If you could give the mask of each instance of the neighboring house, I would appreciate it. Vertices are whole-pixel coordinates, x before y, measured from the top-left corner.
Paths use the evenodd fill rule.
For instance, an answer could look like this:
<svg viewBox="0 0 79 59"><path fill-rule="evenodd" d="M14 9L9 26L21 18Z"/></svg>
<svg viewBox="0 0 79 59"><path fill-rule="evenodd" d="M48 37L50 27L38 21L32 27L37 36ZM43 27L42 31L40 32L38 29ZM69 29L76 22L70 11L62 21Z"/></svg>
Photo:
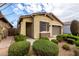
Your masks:
<svg viewBox="0 0 79 59"><path fill-rule="evenodd" d="M3 37L3 38L7 36L8 36L8 29L14 27L2 16L4 15L0 14L0 38Z"/></svg>
<svg viewBox="0 0 79 59"><path fill-rule="evenodd" d="M60 34L63 34L63 26L64 24L55 16L51 13L47 13L43 12L44 13L39 12L41 13L34 13L30 15L21 16L19 21L18 24L18 28L20 32L20 34L22 34L30 37L33 38L47 37L53 37Z"/></svg>
<svg viewBox="0 0 79 59"><path fill-rule="evenodd" d="M71 22L70 21L68 22L64 22L64 33L67 34L71 34L70 27Z"/></svg>

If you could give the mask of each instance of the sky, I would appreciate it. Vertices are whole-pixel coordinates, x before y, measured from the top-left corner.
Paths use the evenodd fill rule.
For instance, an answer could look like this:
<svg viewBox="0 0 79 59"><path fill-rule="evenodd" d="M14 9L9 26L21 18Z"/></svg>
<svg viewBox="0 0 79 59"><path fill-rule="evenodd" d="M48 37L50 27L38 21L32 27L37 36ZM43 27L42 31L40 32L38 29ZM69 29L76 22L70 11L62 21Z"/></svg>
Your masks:
<svg viewBox="0 0 79 59"><path fill-rule="evenodd" d="M79 20L79 3L9 3L5 5L1 7L0 6L0 10L6 19L15 27L16 27L18 21L20 16L22 15L26 15L37 12L51 12L52 13L62 21L62 22L71 21L74 19L75 19Z"/></svg>

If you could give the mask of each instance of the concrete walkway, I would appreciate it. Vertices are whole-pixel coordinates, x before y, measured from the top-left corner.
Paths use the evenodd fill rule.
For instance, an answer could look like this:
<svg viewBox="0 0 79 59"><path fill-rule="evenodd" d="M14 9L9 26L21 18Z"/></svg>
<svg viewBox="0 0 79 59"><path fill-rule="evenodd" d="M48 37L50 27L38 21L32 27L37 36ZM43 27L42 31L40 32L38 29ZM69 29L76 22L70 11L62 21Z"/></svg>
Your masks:
<svg viewBox="0 0 79 59"><path fill-rule="evenodd" d="M32 46L34 41L36 41L36 39L29 38L25 40L29 42L30 42L31 46Z"/></svg>
<svg viewBox="0 0 79 59"><path fill-rule="evenodd" d="M14 40L13 36L10 36L4 39L0 42L0 56L7 56L8 54L8 48L10 45L11 44L15 41Z"/></svg>
<svg viewBox="0 0 79 59"><path fill-rule="evenodd" d="M34 41L39 40L37 39L36 39L29 38L25 40L31 43L31 47L32 46ZM52 39L56 39L56 37L52 38L49 38L50 42Z"/></svg>

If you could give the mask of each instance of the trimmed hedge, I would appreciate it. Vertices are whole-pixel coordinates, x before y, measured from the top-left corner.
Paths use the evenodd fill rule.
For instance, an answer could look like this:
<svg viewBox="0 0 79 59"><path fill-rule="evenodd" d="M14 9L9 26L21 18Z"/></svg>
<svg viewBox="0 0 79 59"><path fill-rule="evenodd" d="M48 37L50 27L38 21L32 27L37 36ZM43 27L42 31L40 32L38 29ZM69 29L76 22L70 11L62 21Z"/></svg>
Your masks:
<svg viewBox="0 0 79 59"><path fill-rule="evenodd" d="M59 42L63 41L63 40L71 44L74 44L75 41L79 40L79 36L75 36L71 34L62 34L64 35L59 35L56 37Z"/></svg>
<svg viewBox="0 0 79 59"><path fill-rule="evenodd" d="M58 40L54 39L51 40L51 41L57 44L58 44Z"/></svg>
<svg viewBox="0 0 79 59"><path fill-rule="evenodd" d="M28 54L30 46L30 43L25 41L18 41L20 42L16 42L11 45L10 46L8 50L8 55L11 56L23 56Z"/></svg>
<svg viewBox="0 0 79 59"><path fill-rule="evenodd" d="M15 41L18 42L19 41L23 41L27 39L26 36L22 35L16 35L15 37Z"/></svg>
<svg viewBox="0 0 79 59"><path fill-rule="evenodd" d="M47 37L41 37L38 39L49 40L49 38Z"/></svg>
<svg viewBox="0 0 79 59"><path fill-rule="evenodd" d="M78 46L79 46L79 40L77 40L76 42L75 40L75 45Z"/></svg>
<svg viewBox="0 0 79 59"><path fill-rule="evenodd" d="M67 36L67 38L70 38L75 40L79 40L79 37L78 36L70 35L72 36Z"/></svg>
<svg viewBox="0 0 79 59"><path fill-rule="evenodd" d="M32 47L34 52L35 52L36 55L41 56L57 56L59 52L59 50L58 45L48 40L38 40L34 42Z"/></svg>
<svg viewBox="0 0 79 59"><path fill-rule="evenodd" d="M70 50L70 48L68 44L67 43L63 45L62 48L66 50Z"/></svg>
<svg viewBox="0 0 79 59"><path fill-rule="evenodd" d="M70 38L67 38L67 43L72 44L76 43L75 42L75 40Z"/></svg>
<svg viewBox="0 0 79 59"><path fill-rule="evenodd" d="M68 38L70 38L75 40L79 40L79 37L71 34L63 34L63 37Z"/></svg>
<svg viewBox="0 0 79 59"><path fill-rule="evenodd" d="M59 42L63 41L63 36L61 35L60 35L56 36L56 37Z"/></svg>

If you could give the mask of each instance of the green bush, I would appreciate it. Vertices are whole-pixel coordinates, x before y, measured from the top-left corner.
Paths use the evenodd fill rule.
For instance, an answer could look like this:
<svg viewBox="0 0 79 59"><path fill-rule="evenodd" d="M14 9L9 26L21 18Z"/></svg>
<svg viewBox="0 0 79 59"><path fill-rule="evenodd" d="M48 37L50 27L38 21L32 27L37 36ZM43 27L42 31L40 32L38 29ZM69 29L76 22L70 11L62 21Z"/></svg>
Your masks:
<svg viewBox="0 0 79 59"><path fill-rule="evenodd" d="M47 37L42 37L38 39L49 40L49 38Z"/></svg>
<svg viewBox="0 0 79 59"><path fill-rule="evenodd" d="M79 36L72 35L68 35L67 37L75 40L79 40Z"/></svg>
<svg viewBox="0 0 79 59"><path fill-rule="evenodd" d="M67 43L72 44L76 43L75 42L75 40L73 39L67 38Z"/></svg>
<svg viewBox="0 0 79 59"><path fill-rule="evenodd" d="M54 39L51 40L51 41L57 44L58 44L58 40Z"/></svg>
<svg viewBox="0 0 79 59"><path fill-rule="evenodd" d="M67 38L70 38L75 40L79 40L79 37L77 36L72 35L68 35Z"/></svg>
<svg viewBox="0 0 79 59"><path fill-rule="evenodd" d="M70 50L70 48L68 44L67 43L63 45L62 48L66 50Z"/></svg>
<svg viewBox="0 0 79 59"><path fill-rule="evenodd" d="M48 40L38 40L34 42L32 47L34 52L35 52L36 55L41 56L54 56L58 55L59 51L58 45Z"/></svg>
<svg viewBox="0 0 79 59"><path fill-rule="evenodd" d="M79 47L75 47L74 52L75 56L79 56Z"/></svg>
<svg viewBox="0 0 79 59"><path fill-rule="evenodd" d="M28 54L30 46L30 43L25 41L18 41L20 42L16 42L11 45L10 46L8 50L8 55L11 56L23 56Z"/></svg>
<svg viewBox="0 0 79 59"><path fill-rule="evenodd" d="M72 34L77 36L79 33L79 22L77 20L73 20L71 23L70 28Z"/></svg>
<svg viewBox="0 0 79 59"><path fill-rule="evenodd" d="M78 46L79 46L79 40L77 40L76 42L75 40L75 45Z"/></svg>
<svg viewBox="0 0 79 59"><path fill-rule="evenodd" d="M64 39L70 38L75 40L79 40L79 36L77 36L70 34L64 34L62 35Z"/></svg>
<svg viewBox="0 0 79 59"><path fill-rule="evenodd" d="M16 35L15 37L15 41L18 42L18 41L22 41L26 40L26 36L22 35Z"/></svg>
<svg viewBox="0 0 79 59"><path fill-rule="evenodd" d="M63 34L64 37L71 36L71 34Z"/></svg>
<svg viewBox="0 0 79 59"><path fill-rule="evenodd" d="M62 35L58 35L57 37L59 41L63 41L61 40L67 41L68 38L75 40L79 40L79 36L77 36L70 34L64 34ZM59 39L60 38L62 39Z"/></svg>
<svg viewBox="0 0 79 59"><path fill-rule="evenodd" d="M63 41L63 35L60 35L56 36L56 37L59 42Z"/></svg>

